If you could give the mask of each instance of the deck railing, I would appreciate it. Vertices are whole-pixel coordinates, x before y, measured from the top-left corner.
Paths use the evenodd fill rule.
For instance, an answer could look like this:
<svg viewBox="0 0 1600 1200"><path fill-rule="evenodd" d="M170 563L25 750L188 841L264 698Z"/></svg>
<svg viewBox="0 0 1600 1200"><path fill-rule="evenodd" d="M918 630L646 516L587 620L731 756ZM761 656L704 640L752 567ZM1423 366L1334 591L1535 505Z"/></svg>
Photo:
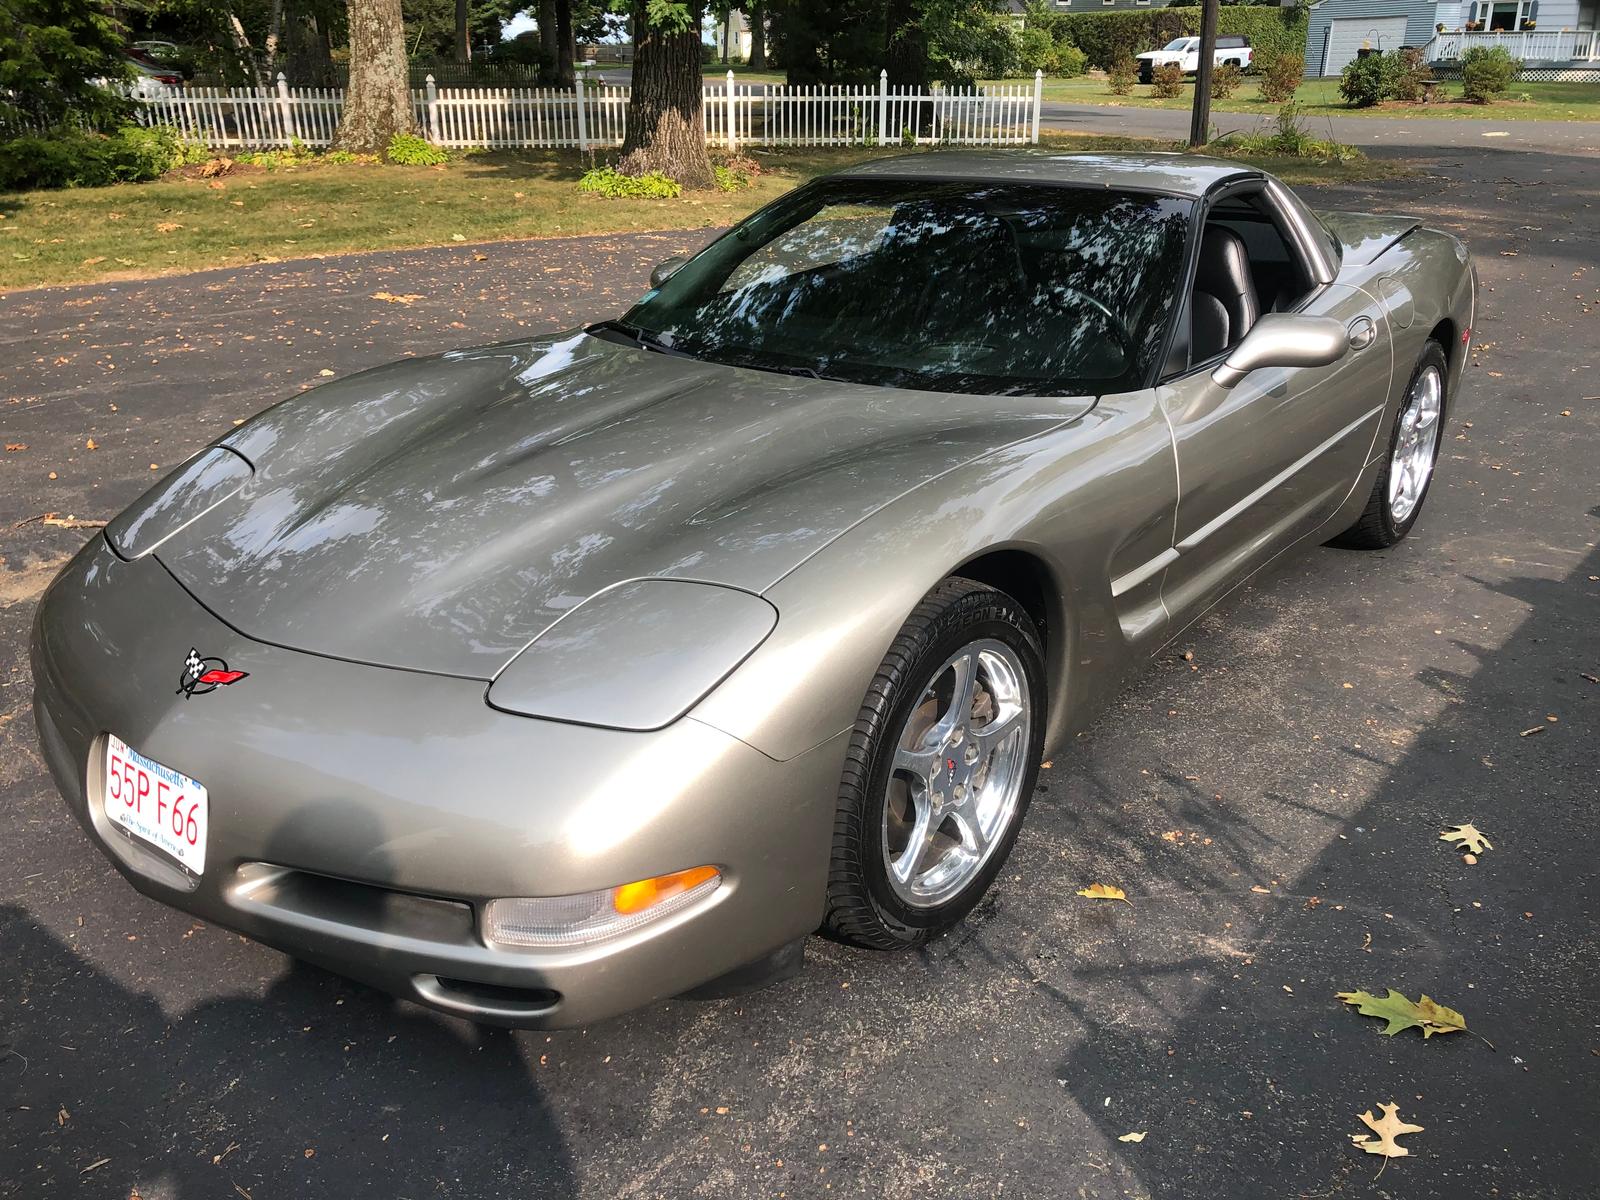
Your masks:
<svg viewBox="0 0 1600 1200"><path fill-rule="evenodd" d="M1465 50L1477 47L1502 47L1521 62L1562 63L1600 63L1600 30L1539 30L1527 31L1444 32L1436 34L1424 48L1428 61L1449 61L1458 59Z"/></svg>

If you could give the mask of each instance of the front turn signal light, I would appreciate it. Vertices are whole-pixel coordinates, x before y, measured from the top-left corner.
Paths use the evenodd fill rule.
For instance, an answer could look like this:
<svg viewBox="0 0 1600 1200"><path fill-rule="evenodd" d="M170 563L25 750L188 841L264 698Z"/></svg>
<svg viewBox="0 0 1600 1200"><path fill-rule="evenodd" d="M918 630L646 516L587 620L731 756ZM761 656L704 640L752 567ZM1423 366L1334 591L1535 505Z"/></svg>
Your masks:
<svg viewBox="0 0 1600 1200"><path fill-rule="evenodd" d="M702 866L633 882L598 891L566 896L493 899L484 906L482 920L484 940L491 945L539 948L571 948L603 942L690 908L716 891L722 880L716 867Z"/></svg>
<svg viewBox="0 0 1600 1200"><path fill-rule="evenodd" d="M617 913L627 915L645 912L708 881L718 878L719 873L715 867L703 866L622 885L613 890L612 905Z"/></svg>

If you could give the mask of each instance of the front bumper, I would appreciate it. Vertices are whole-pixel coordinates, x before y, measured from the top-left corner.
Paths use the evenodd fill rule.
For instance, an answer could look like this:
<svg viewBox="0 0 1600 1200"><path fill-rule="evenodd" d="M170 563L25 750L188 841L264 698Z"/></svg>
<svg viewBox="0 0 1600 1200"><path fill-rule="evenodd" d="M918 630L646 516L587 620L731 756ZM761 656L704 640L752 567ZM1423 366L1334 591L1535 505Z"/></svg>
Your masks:
<svg viewBox="0 0 1600 1200"><path fill-rule="evenodd" d="M35 714L46 759L70 810L126 878L148 896L340 973L430 1006L482 1021L540 1028L587 1024L699 986L814 930L820 921L844 736L782 764L691 718L651 734L605 730L507 715L486 706L483 682L361 665L264 645L232 630L203 608L153 559L123 562L97 537L68 567L43 600L33 634ZM534 950L489 945L480 936L478 914L489 898L576 894L703 864L718 866L724 883L701 904L613 941L574 949ZM211 816L205 872L198 878L109 823L98 802L101 740L108 733L207 785ZM177 687L190 647L249 673L245 681L187 698Z"/></svg>

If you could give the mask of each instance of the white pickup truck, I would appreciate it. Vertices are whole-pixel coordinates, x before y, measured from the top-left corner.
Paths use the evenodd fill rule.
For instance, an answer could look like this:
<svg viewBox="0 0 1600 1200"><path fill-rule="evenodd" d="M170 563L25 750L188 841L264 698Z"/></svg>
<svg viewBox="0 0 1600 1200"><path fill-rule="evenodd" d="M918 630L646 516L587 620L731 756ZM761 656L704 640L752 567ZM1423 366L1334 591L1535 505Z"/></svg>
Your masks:
<svg viewBox="0 0 1600 1200"><path fill-rule="evenodd" d="M1193 36L1174 39L1161 49L1142 53L1137 56L1140 83L1152 82L1154 68L1169 63L1178 64L1185 74L1192 75L1197 72L1199 63L1200 37ZM1232 64L1243 69L1252 63L1252 52L1248 36L1224 35L1217 38L1214 54L1214 65Z"/></svg>

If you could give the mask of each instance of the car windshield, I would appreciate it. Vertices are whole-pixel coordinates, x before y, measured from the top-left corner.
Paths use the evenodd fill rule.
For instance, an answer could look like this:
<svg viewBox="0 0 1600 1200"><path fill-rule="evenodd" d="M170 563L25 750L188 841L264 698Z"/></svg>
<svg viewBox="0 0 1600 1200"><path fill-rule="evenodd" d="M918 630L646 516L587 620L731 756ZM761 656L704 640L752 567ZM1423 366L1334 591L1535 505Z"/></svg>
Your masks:
<svg viewBox="0 0 1600 1200"><path fill-rule="evenodd" d="M1164 48L1166 51L1181 51L1187 49L1190 44L1190 39L1186 38L1178 38L1168 43Z"/></svg>
<svg viewBox="0 0 1600 1200"><path fill-rule="evenodd" d="M1093 188L901 179L834 178L803 187L762 210L705 249L639 302L615 327L649 347L720 363L890 387L988 394L1097 395L1141 386L1153 367L1176 295L1191 202L1173 197Z"/></svg>

